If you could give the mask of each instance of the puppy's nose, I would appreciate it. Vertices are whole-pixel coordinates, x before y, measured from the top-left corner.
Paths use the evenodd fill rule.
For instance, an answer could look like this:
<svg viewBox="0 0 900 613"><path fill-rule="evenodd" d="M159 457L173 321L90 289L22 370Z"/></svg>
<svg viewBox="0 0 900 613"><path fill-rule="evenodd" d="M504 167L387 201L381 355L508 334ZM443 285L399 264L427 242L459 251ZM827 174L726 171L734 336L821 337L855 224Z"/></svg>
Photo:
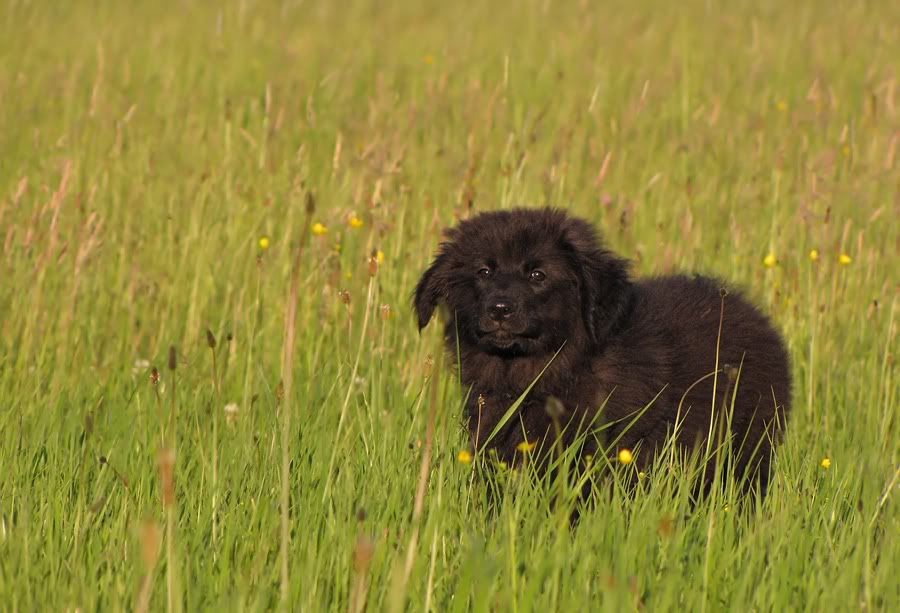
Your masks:
<svg viewBox="0 0 900 613"><path fill-rule="evenodd" d="M489 307L489 314L492 320L497 321L501 321L509 318L509 317L513 312L513 307L508 301L498 301Z"/></svg>

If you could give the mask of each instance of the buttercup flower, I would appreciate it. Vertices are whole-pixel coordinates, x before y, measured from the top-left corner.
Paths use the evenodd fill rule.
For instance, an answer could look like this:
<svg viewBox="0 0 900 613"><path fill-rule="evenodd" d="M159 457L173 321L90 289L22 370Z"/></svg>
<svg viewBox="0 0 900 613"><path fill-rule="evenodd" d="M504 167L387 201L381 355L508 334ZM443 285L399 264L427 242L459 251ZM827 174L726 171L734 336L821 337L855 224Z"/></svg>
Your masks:
<svg viewBox="0 0 900 613"><path fill-rule="evenodd" d="M831 465L832 461L829 457L826 457L821 460L820 465L823 469L829 469Z"/></svg>
<svg viewBox="0 0 900 613"><path fill-rule="evenodd" d="M814 262L819 260L819 251L816 249L812 249L809 253L809 259Z"/></svg>
<svg viewBox="0 0 900 613"><path fill-rule="evenodd" d="M621 464L626 465L630 464L633 460L633 453L628 448L622 448L618 453L618 460Z"/></svg>
<svg viewBox="0 0 900 613"><path fill-rule="evenodd" d="M260 249L262 250L266 250L269 248L270 244L270 240L267 236L263 236L259 238L258 244Z"/></svg>
<svg viewBox="0 0 900 613"><path fill-rule="evenodd" d="M469 464L472 462L473 458L472 454L467 450L461 450L458 454L458 461L464 464Z"/></svg>
<svg viewBox="0 0 900 613"><path fill-rule="evenodd" d="M532 451L536 446L536 442L529 442L526 440L521 442L517 446L517 450L523 453L528 453Z"/></svg>
<svg viewBox="0 0 900 613"><path fill-rule="evenodd" d="M353 212L348 220L348 225L352 228L357 229L363 227L364 221L358 217Z"/></svg>
<svg viewBox="0 0 900 613"><path fill-rule="evenodd" d="M763 258L763 263L766 268L772 268L777 265L777 258L773 253L769 253Z"/></svg>
<svg viewBox="0 0 900 613"><path fill-rule="evenodd" d="M312 233L318 236L323 236L328 233L328 229L324 224L317 222L312 226Z"/></svg>
<svg viewBox="0 0 900 613"><path fill-rule="evenodd" d="M852 261L852 257L845 253L841 253L839 257L839 263L842 265L849 265Z"/></svg>

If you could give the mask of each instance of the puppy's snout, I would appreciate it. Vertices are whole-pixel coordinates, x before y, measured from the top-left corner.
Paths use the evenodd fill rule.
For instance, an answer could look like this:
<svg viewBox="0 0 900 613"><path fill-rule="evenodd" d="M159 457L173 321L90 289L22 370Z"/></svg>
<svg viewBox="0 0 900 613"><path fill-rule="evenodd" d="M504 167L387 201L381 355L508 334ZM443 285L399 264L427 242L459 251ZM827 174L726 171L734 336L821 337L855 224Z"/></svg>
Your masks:
<svg viewBox="0 0 900 613"><path fill-rule="evenodd" d="M488 310L490 318L495 321L502 321L508 319L514 312L513 304L509 301L505 300L498 300L490 305Z"/></svg>

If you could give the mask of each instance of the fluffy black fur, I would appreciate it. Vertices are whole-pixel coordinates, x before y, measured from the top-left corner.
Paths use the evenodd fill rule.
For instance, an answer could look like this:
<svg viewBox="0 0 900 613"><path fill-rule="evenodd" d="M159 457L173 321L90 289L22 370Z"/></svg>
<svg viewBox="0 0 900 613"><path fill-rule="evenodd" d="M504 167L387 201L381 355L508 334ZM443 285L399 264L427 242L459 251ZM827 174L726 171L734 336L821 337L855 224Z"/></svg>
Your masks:
<svg viewBox="0 0 900 613"><path fill-rule="evenodd" d="M703 277L671 276L634 281L628 276L627 263L604 248L590 224L554 209L519 209L483 213L450 229L436 257L415 288L414 304L420 329L427 325L438 306L446 305L445 334L447 348L461 364L461 380L470 391L465 416L473 445L479 450L512 403L548 365L515 415L488 445L510 464L521 456L516 446L526 439L549 449L548 438L557 430L546 408L550 397L560 400L565 411L555 419L562 425L565 444L588 432L583 454L637 448L636 464L645 468L679 420L678 445L686 450L709 437L714 384L717 423L730 425L734 453L730 460L740 475L755 476L764 492L767 483L771 450L791 404L790 364L782 339L764 315L734 290L724 291L721 281Z"/></svg>

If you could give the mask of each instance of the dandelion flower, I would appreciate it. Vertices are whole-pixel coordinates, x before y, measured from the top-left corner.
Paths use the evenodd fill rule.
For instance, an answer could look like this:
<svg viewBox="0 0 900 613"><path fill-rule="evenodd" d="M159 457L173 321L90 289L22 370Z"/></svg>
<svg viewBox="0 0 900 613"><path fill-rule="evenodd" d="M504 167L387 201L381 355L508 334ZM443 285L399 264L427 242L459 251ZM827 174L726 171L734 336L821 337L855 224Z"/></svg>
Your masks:
<svg viewBox="0 0 900 613"><path fill-rule="evenodd" d="M831 459L828 457L826 457L821 460L820 465L825 470L829 469L832 463Z"/></svg>
<svg viewBox="0 0 900 613"><path fill-rule="evenodd" d="M777 258L773 253L769 253L763 258L763 263L766 268L774 268L777 264Z"/></svg>
<svg viewBox="0 0 900 613"><path fill-rule="evenodd" d="M809 259L814 262L818 261L819 257L819 251L816 249L812 249L809 253Z"/></svg>
<svg viewBox="0 0 900 613"><path fill-rule="evenodd" d="M325 236L328 232L328 228L321 223L317 222L312 226L312 232L317 236Z"/></svg>
<svg viewBox="0 0 900 613"><path fill-rule="evenodd" d="M258 244L260 249L264 251L268 249L270 246L270 240L267 236L263 236L259 239Z"/></svg>
<svg viewBox="0 0 900 613"><path fill-rule="evenodd" d="M458 454L458 461L464 464L470 464L473 459L472 453L467 450L461 450Z"/></svg>
<svg viewBox="0 0 900 613"><path fill-rule="evenodd" d="M364 226L364 221L358 217L354 212L348 219L348 225L354 229L358 229Z"/></svg>
<svg viewBox="0 0 900 613"><path fill-rule="evenodd" d="M633 459L633 453L628 448L622 448L618 453L618 460L621 464L626 465L632 463Z"/></svg>
<svg viewBox="0 0 900 613"><path fill-rule="evenodd" d="M526 439L517 445L517 450L523 453L528 453L532 451L536 446L536 442L528 442Z"/></svg>
<svg viewBox="0 0 900 613"><path fill-rule="evenodd" d="M849 265L852 261L852 260L851 256L845 253L841 253L839 257L839 263L844 266Z"/></svg>

